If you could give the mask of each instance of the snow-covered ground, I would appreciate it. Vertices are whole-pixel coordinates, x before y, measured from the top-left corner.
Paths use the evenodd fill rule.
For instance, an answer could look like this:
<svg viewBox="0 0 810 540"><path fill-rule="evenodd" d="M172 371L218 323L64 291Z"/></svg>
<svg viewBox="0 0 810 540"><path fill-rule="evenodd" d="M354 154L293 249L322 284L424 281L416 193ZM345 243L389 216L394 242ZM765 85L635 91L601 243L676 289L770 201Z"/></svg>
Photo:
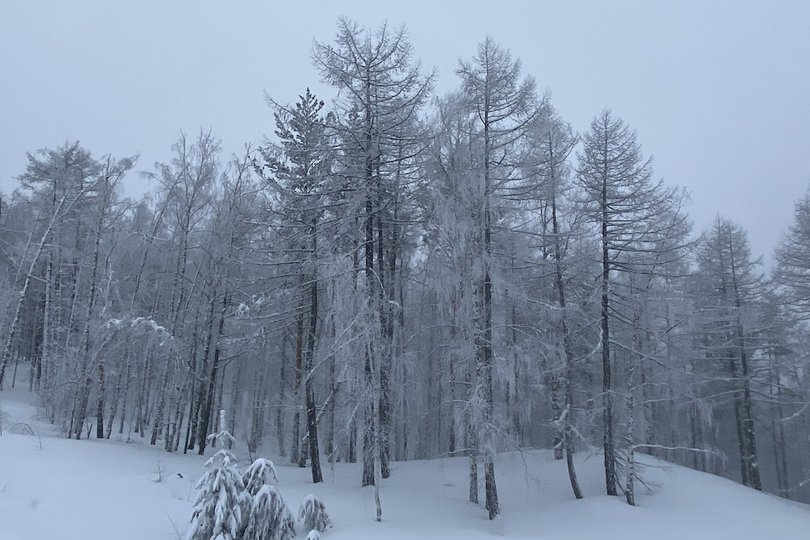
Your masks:
<svg viewBox="0 0 810 540"><path fill-rule="evenodd" d="M502 454L496 466L502 515L491 523L483 509L467 502L467 460L453 458L392 464L392 477L381 484L383 522L375 522L372 488L359 488L360 469L358 464L337 464L325 471L326 482L312 486L307 471L278 461L279 490L294 513L305 496L311 492L323 499L335 525L323 538L336 540L393 539L564 539L579 540L756 539L805 540L810 538L810 507L750 490L720 478L663 463L645 470L645 481L652 486L652 492L639 488L638 507L628 507L621 498L602 496L602 473L600 457L581 455L576 463L586 498L576 502L570 493L564 462L554 461L547 451ZM37 421L31 396L19 389L0 392L4 434L0 438L0 540L92 539L115 540L173 539L183 535L190 515L193 485L203 470L204 457L169 454L140 442L68 440L50 435L47 425ZM18 421L30 424L42 437L9 433L9 428Z"/></svg>

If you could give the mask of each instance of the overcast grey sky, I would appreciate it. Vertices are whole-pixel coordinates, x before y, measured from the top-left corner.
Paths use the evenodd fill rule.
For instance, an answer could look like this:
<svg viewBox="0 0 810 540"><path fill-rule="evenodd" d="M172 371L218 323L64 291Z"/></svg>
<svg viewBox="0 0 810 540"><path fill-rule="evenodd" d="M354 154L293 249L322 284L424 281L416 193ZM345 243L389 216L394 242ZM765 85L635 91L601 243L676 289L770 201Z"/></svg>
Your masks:
<svg viewBox="0 0 810 540"><path fill-rule="evenodd" d="M310 62L311 40L332 41L338 16L345 15L373 28L386 19L396 26L405 22L423 66L439 68L438 93L455 88L457 59L473 55L476 43L488 34L521 58L541 89L549 89L560 112L578 132L587 128L591 118L606 106L635 127L646 152L654 155L656 174L691 190L693 202L690 211L698 228L706 227L719 211L748 228L754 252L768 256L791 219L793 201L804 194L810 181L810 2L802 0L762 1L579 2L483 1L445 2L438 0L316 2L294 1L5 1L0 9L0 188L8 194L25 166L25 152L77 138L97 156L141 154L139 169L151 169L154 162L170 158L170 147L181 128L194 133L202 126L211 127L229 153L273 130L272 117L262 98L265 90L281 102L293 101L307 86L326 92ZM143 191L143 180L131 174L132 192Z"/></svg>

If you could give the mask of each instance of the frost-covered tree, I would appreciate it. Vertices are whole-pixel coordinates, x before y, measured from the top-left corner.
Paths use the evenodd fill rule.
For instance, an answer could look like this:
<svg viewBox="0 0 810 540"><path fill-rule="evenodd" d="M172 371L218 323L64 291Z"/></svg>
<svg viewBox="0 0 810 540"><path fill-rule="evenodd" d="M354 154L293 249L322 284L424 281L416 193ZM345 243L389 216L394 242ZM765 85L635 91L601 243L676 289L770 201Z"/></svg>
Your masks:
<svg viewBox="0 0 810 540"><path fill-rule="evenodd" d="M478 274L474 277L477 297L476 329L475 334L477 390L481 404L479 444L484 467L486 507L491 520L500 513L499 508L494 463L496 449L494 417L493 300L493 230L500 217L497 213L496 197L510 194L510 186L515 163L514 144L525 132L536 111L535 83L533 78L521 76L521 61L513 59L510 52L488 38L479 44L477 54L469 61L461 61L456 72L461 80L464 106L473 117L474 137L477 141L478 174L471 178L476 184L477 201L475 211L478 258L475 267Z"/></svg>
<svg viewBox="0 0 810 540"><path fill-rule="evenodd" d="M242 540L289 540L295 537L295 522L294 518L277 489L271 485L263 485L251 499L249 512L246 518L246 526Z"/></svg>
<svg viewBox="0 0 810 540"><path fill-rule="evenodd" d="M606 490L608 495L617 495L617 461L613 374L616 343L612 335L612 325L618 320L632 318L633 303L624 302L616 281L617 277L631 274L652 275L656 267L669 258L671 254L661 253L661 257L645 257L661 249L660 243L670 225L667 215L678 209L683 198L682 192L653 179L651 158L644 158L635 131L610 111L606 109L592 120L589 131L582 136L582 148L578 155L577 182L582 191L582 202L586 215L595 228L600 248L599 264L601 271L599 280L601 301L600 320L603 413L602 428Z"/></svg>
<svg viewBox="0 0 810 540"><path fill-rule="evenodd" d="M756 421L754 406L755 377L758 372L754 355L756 341L752 329L754 322L754 310L763 292L763 277L757 268L760 260L752 258L746 231L728 219L718 217L700 245L697 256L697 271L695 275L696 300L701 322L701 346L706 358L724 374L733 407L734 423L739 452L742 484L761 490L762 484L758 453Z"/></svg>
<svg viewBox="0 0 810 540"><path fill-rule="evenodd" d="M390 371L393 331L390 306L395 300L392 296L396 287L387 286L398 274L389 270L396 267L398 230L402 225L396 216L402 185L399 181L407 162L425 145L413 128L432 87L433 75L423 76L419 61L413 59L413 48L404 27L394 32L386 23L375 31L367 30L346 19L340 19L334 45L315 41L313 57L324 81L340 91L337 112L341 173L351 180L344 191L348 212L355 224L357 267L362 262L364 303L359 306L364 312L363 333L365 341L363 373L364 382L363 459L362 485L377 484L374 473L375 463L382 478L388 477L389 438L391 405Z"/></svg>
<svg viewBox="0 0 810 540"><path fill-rule="evenodd" d="M195 485L197 493L193 506L190 528L186 536L186 540L238 540L244 525L245 514L251 503L249 495L245 492L242 477L238 470L235 457L227 448L228 442L234 440L225 427L225 413L223 409L220 413L220 431L213 436L219 449L206 463L207 470Z"/></svg>
<svg viewBox="0 0 810 540"><path fill-rule="evenodd" d="M425 382L426 404L431 417L430 424L441 424L442 415L433 411L441 410L436 403L448 402L447 450L452 456L462 449L470 459L469 480L469 500L478 504L478 445L480 409L477 393L475 334L476 330L476 288L474 270L480 257L479 229L475 221L480 202L477 175L477 144L471 116L458 94L454 93L437 100L435 117L432 121L433 136L428 158L425 164L426 173L433 179L422 195L421 201L424 206L426 255L425 263L416 270L428 277L426 291L434 299L427 306L436 306L435 325L426 324L427 328L438 326L439 320L447 330L426 341L429 348L435 340L447 344L442 365L435 361L437 355L427 354L429 372L442 371L444 376L441 380L430 378ZM431 439L432 429L422 436L421 446L436 445Z"/></svg>
<svg viewBox="0 0 810 540"><path fill-rule="evenodd" d="M235 540L242 526L243 512L245 500L242 483L233 455L223 448L205 463L209 469L196 484L197 494L193 507L192 524L187 536L187 540Z"/></svg>
<svg viewBox="0 0 810 540"><path fill-rule="evenodd" d="M315 530L322 532L333 526L330 518L326 510L325 504L316 496L309 494L304 499L299 507L298 518L303 525L304 530Z"/></svg>
<svg viewBox="0 0 810 540"><path fill-rule="evenodd" d="M244 520L244 530L241 537L245 540L287 540L295 536L295 525L294 518L274 484L279 482L273 462L263 458L259 458L254 461L244 473L243 478L245 493L249 499L249 503Z"/></svg>
<svg viewBox="0 0 810 540"><path fill-rule="evenodd" d="M275 106L276 134L281 144L260 149L263 163L259 170L275 196L279 227L288 246L287 256L290 272L298 278L289 281L299 306L295 315L296 338L294 391L295 409L293 420L291 461L304 465L309 457L313 483L322 482L315 387L317 343L320 295L323 287L319 238L325 235L320 223L326 218L332 177L332 154L327 133L327 120L321 112L324 105L308 88L293 107ZM307 453L300 450L300 392L302 383L305 392L306 442Z"/></svg>
<svg viewBox="0 0 810 540"><path fill-rule="evenodd" d="M11 287L20 292L5 315L3 324L4 344L0 361L0 389L4 381L6 370L18 339L25 305L33 300L30 290L40 279L44 280L46 305L41 312L45 332L42 337L45 356L58 345L67 348L71 337L75 337L73 324L83 303L72 301L81 295L80 268L90 225L82 216L82 210L88 209L91 192L96 184L101 167L88 150L76 142L68 142L55 150L47 149L28 155L28 166L20 178L22 190L19 196L37 208L35 220L24 246L17 258L17 263L11 279ZM42 258L47 258L44 275L39 279ZM43 364L42 360L31 358L36 363Z"/></svg>
<svg viewBox="0 0 810 540"><path fill-rule="evenodd" d="M278 483L278 479L275 467L272 461L262 458L258 458L251 464L242 476L245 491L252 497L256 495L263 485L273 485Z"/></svg>
<svg viewBox="0 0 810 540"><path fill-rule="evenodd" d="M575 421L574 393L575 389L575 346L572 334L571 308L568 304L566 289L571 279L568 258L568 247L576 238L576 230L565 230L566 221L576 223L576 219L566 220L565 197L570 190L570 169L568 159L577 141L569 126L559 116L549 102L543 108L530 125L526 135L528 150L523 162L528 177L538 184L537 189L540 200L546 205L544 209L550 214L550 229L547 241L550 245L553 259L554 290L553 297L557 308L556 319L558 330L555 349L558 357L562 357L562 366L553 371L551 380L553 420L557 431L555 438L555 458L561 458L564 451L570 482L576 499L582 498L573 460Z"/></svg>
<svg viewBox="0 0 810 540"><path fill-rule="evenodd" d="M775 274L775 278L778 284L785 288L786 294L785 299L788 303L798 314L804 318L810 317L810 191L795 203L793 221L788 232L783 238L776 250L777 267Z"/></svg>

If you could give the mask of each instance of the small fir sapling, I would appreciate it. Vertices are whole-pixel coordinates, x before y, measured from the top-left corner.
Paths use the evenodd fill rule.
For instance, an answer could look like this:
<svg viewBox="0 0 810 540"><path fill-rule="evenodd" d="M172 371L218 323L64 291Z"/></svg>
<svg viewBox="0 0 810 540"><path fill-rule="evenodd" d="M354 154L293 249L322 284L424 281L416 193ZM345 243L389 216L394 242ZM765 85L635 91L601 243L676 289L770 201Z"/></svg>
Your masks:
<svg viewBox="0 0 810 540"><path fill-rule="evenodd" d="M265 485L273 485L278 483L278 478L273 462L263 458L258 458L249 466L242 477L246 492L252 497L256 496L260 489Z"/></svg>
<svg viewBox="0 0 810 540"><path fill-rule="evenodd" d="M304 530L311 529L323 532L332 527L332 523L326 510L323 502L314 495L310 494L305 497L300 506L298 516L300 521L303 525Z"/></svg>
<svg viewBox="0 0 810 540"><path fill-rule="evenodd" d="M321 538L320 534L317 530L313 529L308 534L306 538L306 540L321 540Z"/></svg>
<svg viewBox="0 0 810 540"><path fill-rule="evenodd" d="M296 536L294 517L287 507L278 491L274 486L266 484L260 487L258 491L253 497L242 540L290 540Z"/></svg>
<svg viewBox="0 0 810 540"><path fill-rule="evenodd" d="M234 440L225 426L225 411L221 411L220 416L221 431L213 436L219 450L206 463L207 470L196 484L197 495L194 503L190 529L186 537L187 540L235 540L240 538L240 532L243 528L243 516L250 503L249 495L244 492L244 485L236 465L236 459L226 446L228 440Z"/></svg>
<svg viewBox="0 0 810 540"><path fill-rule="evenodd" d="M274 465L270 460L259 458L250 465L243 475L243 481L246 493L251 499L251 504L246 517L242 539L247 540L289 540L295 536L295 524L294 517L285 504L281 495L272 484L278 482L277 476Z"/></svg>

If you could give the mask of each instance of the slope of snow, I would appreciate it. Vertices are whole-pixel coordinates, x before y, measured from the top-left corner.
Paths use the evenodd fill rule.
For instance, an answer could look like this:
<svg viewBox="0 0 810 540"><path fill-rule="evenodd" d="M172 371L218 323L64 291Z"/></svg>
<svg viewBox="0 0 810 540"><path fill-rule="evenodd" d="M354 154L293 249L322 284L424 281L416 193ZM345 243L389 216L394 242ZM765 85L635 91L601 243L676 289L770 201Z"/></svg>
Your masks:
<svg viewBox="0 0 810 540"><path fill-rule="evenodd" d="M736 485L728 480L651 460L643 475L653 491L639 487L638 507L628 507L621 498L603 496L601 458L580 456L576 464L586 499L576 502L570 493L564 462L554 461L546 450L499 455L497 470L502 516L490 523L483 509L467 502L467 460L453 458L392 464L392 477L382 483L383 523L375 522L372 488L359 488L360 464L338 464L325 470L325 482L316 486L310 483L308 471L276 461L280 481L277 487L294 513L306 495L312 492L324 501L336 527L322 536L333 540L400 539L595 539L759 539L804 540L810 537L810 506L789 502ZM8 428L16 421L26 421L43 435L49 428L32 417L34 409L27 392L6 390L0 394L4 431L0 441L0 540L100 539L134 540L179 538L189 522L194 483L203 471L204 458L194 455L172 455L142 443L88 440L78 441L49 436L36 437L8 433Z"/></svg>

